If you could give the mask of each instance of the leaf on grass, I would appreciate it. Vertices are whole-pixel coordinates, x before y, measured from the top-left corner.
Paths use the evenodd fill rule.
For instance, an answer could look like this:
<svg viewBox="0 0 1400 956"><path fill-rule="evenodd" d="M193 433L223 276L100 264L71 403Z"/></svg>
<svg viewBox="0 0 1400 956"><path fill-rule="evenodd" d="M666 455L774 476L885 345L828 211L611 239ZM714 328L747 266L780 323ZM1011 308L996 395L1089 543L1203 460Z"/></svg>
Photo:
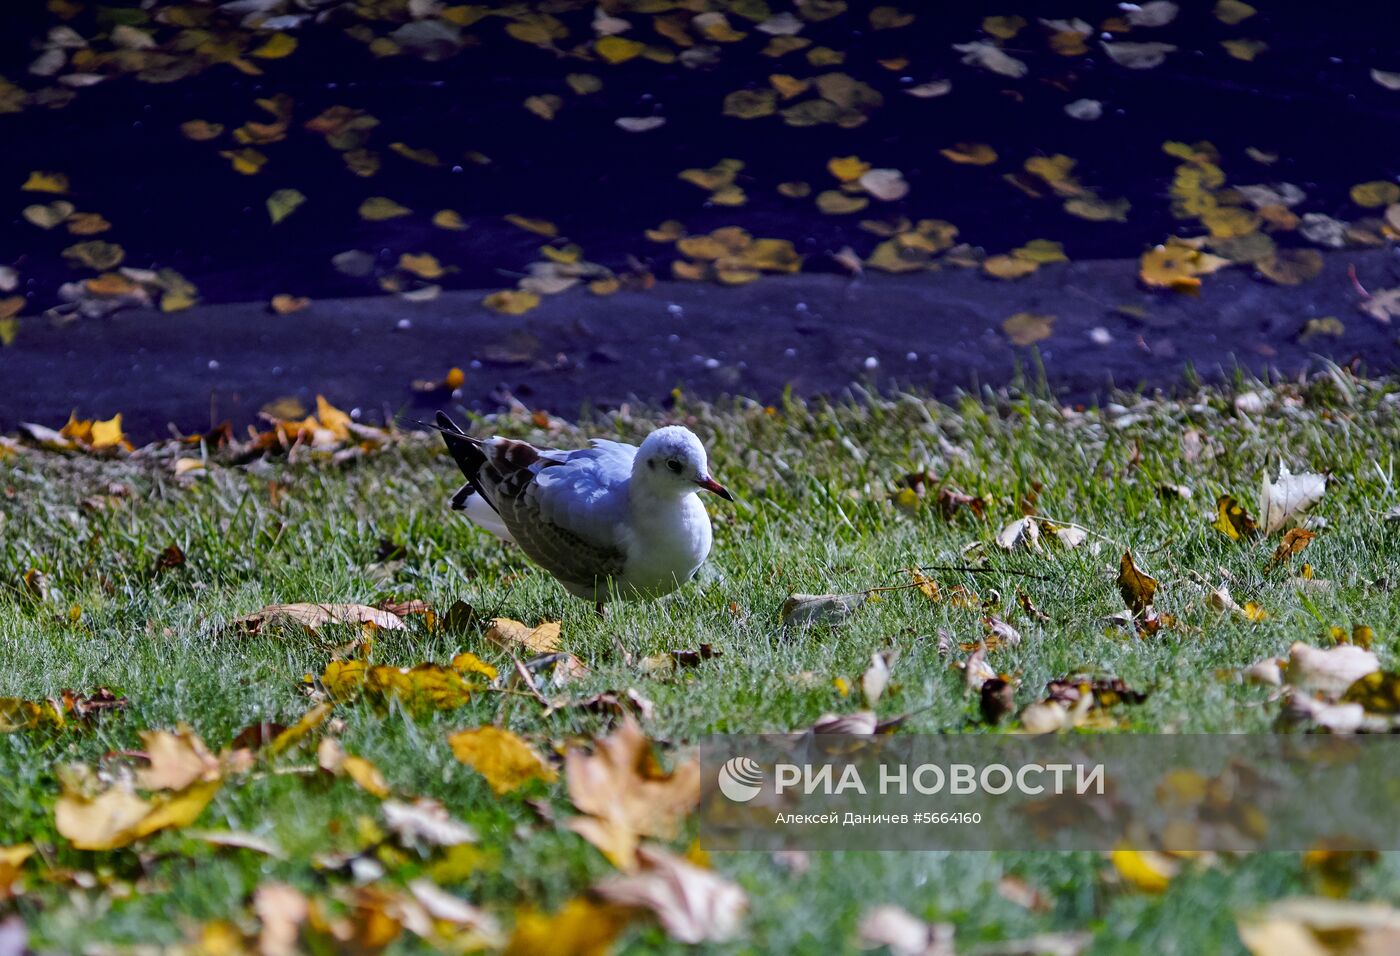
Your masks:
<svg viewBox="0 0 1400 956"><path fill-rule="evenodd" d="M340 764L341 768L361 789L382 800L390 796L391 792L387 781L380 770L371 762L364 758L346 754Z"/></svg>
<svg viewBox="0 0 1400 956"><path fill-rule="evenodd" d="M561 956L604 956L612 951L617 937L635 918L636 910L598 902L580 897L570 900L556 913L547 915L526 907L516 913L514 929L504 952L506 956L535 956L539 954L557 954Z"/></svg>
<svg viewBox="0 0 1400 956"><path fill-rule="evenodd" d="M497 795L512 791L532 780L541 780L549 784L557 778L557 774L528 743L507 730L487 725L475 729L465 730L449 735L448 741L456 758L482 775Z"/></svg>
<svg viewBox="0 0 1400 956"><path fill-rule="evenodd" d="M1277 480L1271 483L1266 473L1263 478L1258 505L1264 534L1268 535L1280 530L1300 517L1323 498L1326 490L1326 477L1313 473L1291 474L1286 465L1280 462Z"/></svg>
<svg viewBox="0 0 1400 956"><path fill-rule="evenodd" d="M561 626L559 621L545 621L532 628L518 621L506 618L495 618L490 623L484 635L487 640L508 651L516 651L522 649L533 654L547 654L559 651L562 647L560 638Z"/></svg>
<svg viewBox="0 0 1400 956"><path fill-rule="evenodd" d="M694 759L678 764L670 774L663 770L653 754L652 745L631 715L624 717L611 736L595 740L592 754L576 748L569 750L564 759L569 797L583 816L568 820L568 827L596 846L619 868L630 871L636 867L639 838L675 839L684 820L698 804L700 793L700 766Z"/></svg>
<svg viewBox="0 0 1400 956"><path fill-rule="evenodd" d="M1131 887L1140 891L1154 894L1164 892L1180 868L1179 862L1157 851L1119 848L1111 852L1110 859L1119 877Z"/></svg>
<svg viewBox="0 0 1400 956"><path fill-rule="evenodd" d="M850 617L868 598L866 591L850 594L826 594L822 595L792 594L785 601L780 612L780 620L784 625L801 626L819 623L839 623Z"/></svg>
<svg viewBox="0 0 1400 956"><path fill-rule="evenodd" d="M1121 559L1117 584L1124 603L1133 613L1136 618L1147 614L1153 604L1158 585L1157 581L1140 570L1135 564L1130 551L1125 551Z"/></svg>
<svg viewBox="0 0 1400 956"><path fill-rule="evenodd" d="M995 542L998 547L1010 551L1020 549L1031 551L1039 551L1039 528L1036 519L1029 517L1024 517L1006 525L995 537Z"/></svg>
<svg viewBox="0 0 1400 956"><path fill-rule="evenodd" d="M1320 898L1294 898L1277 902L1260 909L1255 909L1238 919L1237 926L1240 941L1251 956L1343 956L1347 954L1378 954L1400 951L1400 911L1384 903Z"/></svg>
<svg viewBox="0 0 1400 956"><path fill-rule="evenodd" d="M1211 526L1234 541L1249 540L1259 533L1254 520L1232 495L1222 495L1216 501L1217 516Z"/></svg>
<svg viewBox="0 0 1400 956"><path fill-rule="evenodd" d="M886 904L872 908L862 916L857 931L864 948L884 947L894 956L954 956L954 924L946 922L928 924L897 905Z"/></svg>
<svg viewBox="0 0 1400 956"><path fill-rule="evenodd" d="M428 798L420 798L410 803L387 799L381 806L387 828L406 847L410 848L421 845L429 847L450 847L475 843L478 838L476 832L469 826L453 818L441 804Z"/></svg>
<svg viewBox="0 0 1400 956"><path fill-rule="evenodd" d="M235 627L249 634L259 633L267 625L284 622L300 625L312 634L328 624L368 624L386 630L403 630L406 626L402 619L393 614L367 605L348 603L296 603L268 606L236 620Z"/></svg>
<svg viewBox="0 0 1400 956"><path fill-rule="evenodd" d="M592 890L601 898L617 905L646 909L654 915L670 938L684 944L728 941L738 937L748 905L747 895L738 885L661 847L645 846L636 851L640 870L630 875L614 877L595 886Z"/></svg>
<svg viewBox="0 0 1400 956"><path fill-rule="evenodd" d="M1282 669L1283 678L1286 683L1308 694L1318 693L1331 700L1337 699L1355 682L1380 670L1379 660L1373 652L1353 644L1344 644L1325 649L1316 648L1301 642L1296 642L1290 647L1289 656Z"/></svg>
<svg viewBox="0 0 1400 956"><path fill-rule="evenodd" d="M1311 541L1316 537L1316 533L1300 527L1296 527L1288 530L1283 536L1270 561L1270 566L1277 566L1287 562L1307 548Z"/></svg>
<svg viewBox="0 0 1400 956"><path fill-rule="evenodd" d="M109 850L121 848L161 830L188 826L196 820L221 787L221 778L197 783L182 791L148 800L117 786L91 798L66 790L55 804L55 823L57 831L80 850Z"/></svg>

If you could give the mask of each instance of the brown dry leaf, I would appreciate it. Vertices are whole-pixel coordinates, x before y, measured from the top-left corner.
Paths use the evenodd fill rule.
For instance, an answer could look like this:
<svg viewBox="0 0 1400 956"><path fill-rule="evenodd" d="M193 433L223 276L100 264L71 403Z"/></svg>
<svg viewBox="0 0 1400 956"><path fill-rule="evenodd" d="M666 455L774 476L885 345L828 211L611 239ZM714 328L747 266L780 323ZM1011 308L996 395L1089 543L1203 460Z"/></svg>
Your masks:
<svg viewBox="0 0 1400 956"><path fill-rule="evenodd" d="M368 624L387 630L403 630L406 626L402 619L392 613L362 604L332 603L295 603L267 606L234 622L236 628L251 634L259 633L266 625L278 622L297 623L312 633L329 624Z"/></svg>
<svg viewBox="0 0 1400 956"><path fill-rule="evenodd" d="M111 229L111 223L98 213L76 212L69 217L66 225L69 232L74 235L83 236L88 236L101 234Z"/></svg>
<svg viewBox="0 0 1400 956"><path fill-rule="evenodd" d="M663 848L648 845L639 849L637 855L641 870L631 875L615 877L595 886L593 891L604 900L620 905L647 909L654 915L671 938L682 943L723 942L737 938L748 903L747 896L738 885Z"/></svg>
<svg viewBox="0 0 1400 956"><path fill-rule="evenodd" d="M561 649L560 631L561 626L559 621L546 621L532 628L518 621L505 618L495 618L490 623L484 635L487 640L507 650L514 650L522 648L533 654L544 654L555 653Z"/></svg>
<svg viewBox="0 0 1400 956"><path fill-rule="evenodd" d="M365 199L358 208L358 213L361 218L372 222L383 221L412 214L412 210L387 197L376 196Z"/></svg>
<svg viewBox="0 0 1400 956"><path fill-rule="evenodd" d="M1052 315L1045 315L1027 312L1018 312L1002 322L1002 328L1015 346L1026 346L1050 337L1056 317Z"/></svg>
<svg viewBox="0 0 1400 956"><path fill-rule="evenodd" d="M987 144L979 143L960 142L951 147L940 150L941 155L955 163L975 165L988 165L994 163L998 157L994 149Z"/></svg>
<svg viewBox="0 0 1400 956"><path fill-rule="evenodd" d="M557 779L557 774L528 743L507 730L488 725L474 729L465 730L449 735L448 740L455 757L461 762L471 767L483 776L496 794L505 794L535 779L550 783Z"/></svg>
<svg viewBox="0 0 1400 956"><path fill-rule="evenodd" d="M738 90L725 97L722 111L724 115L744 119L753 119L771 115L776 111L777 95L773 89L757 89L753 90Z"/></svg>
<svg viewBox="0 0 1400 956"><path fill-rule="evenodd" d="M541 300L539 295L533 292L513 290L503 290L486 296L481 303L494 311L509 315L520 315L537 307Z"/></svg>
<svg viewBox="0 0 1400 956"><path fill-rule="evenodd" d="M768 79L770 84L784 100L790 99L807 91L810 87L810 81L796 78L786 74L771 74Z"/></svg>
<svg viewBox="0 0 1400 956"><path fill-rule="evenodd" d="M181 134L193 141L207 141L219 137L224 131L223 125L200 119L186 121L180 125Z"/></svg>
<svg viewBox="0 0 1400 956"><path fill-rule="evenodd" d="M569 795L576 808L588 816L572 818L567 825L601 850L617 867L630 871L636 866L636 850L641 837L674 840L684 820L698 804L700 792L700 767L694 759L679 764L671 774L662 770L653 753L652 747L634 718L626 715L611 736L596 740L593 754L572 748L564 757Z"/></svg>
<svg viewBox="0 0 1400 956"><path fill-rule="evenodd" d="M1303 528L1295 527L1286 532L1272 557L1270 562L1271 566L1276 566L1289 561L1294 556L1305 550L1312 540L1316 537L1316 533Z"/></svg>
<svg viewBox="0 0 1400 956"><path fill-rule="evenodd" d="M1157 586L1157 581L1143 572L1135 565L1130 551L1125 551L1121 560L1117 582L1120 593L1126 605L1133 613L1135 617L1140 617L1148 613L1154 601Z"/></svg>

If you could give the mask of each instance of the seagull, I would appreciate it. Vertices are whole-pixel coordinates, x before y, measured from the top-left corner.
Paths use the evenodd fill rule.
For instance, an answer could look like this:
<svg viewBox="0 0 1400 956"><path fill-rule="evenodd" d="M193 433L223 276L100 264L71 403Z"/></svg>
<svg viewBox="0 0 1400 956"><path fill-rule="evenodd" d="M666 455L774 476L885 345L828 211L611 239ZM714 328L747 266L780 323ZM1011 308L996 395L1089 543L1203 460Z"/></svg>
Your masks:
<svg viewBox="0 0 1400 956"><path fill-rule="evenodd" d="M640 446L596 438L588 449L562 450L540 448L523 441L500 437L482 440L468 436L443 412L437 413L436 426L467 482L451 499L451 505L478 526L519 547L574 596L594 601L599 616L609 598L649 599L668 594L690 580L709 555L712 543L711 522L697 492L704 489L732 502L734 496L710 475L705 447L694 433L682 426L665 426L650 433Z"/></svg>

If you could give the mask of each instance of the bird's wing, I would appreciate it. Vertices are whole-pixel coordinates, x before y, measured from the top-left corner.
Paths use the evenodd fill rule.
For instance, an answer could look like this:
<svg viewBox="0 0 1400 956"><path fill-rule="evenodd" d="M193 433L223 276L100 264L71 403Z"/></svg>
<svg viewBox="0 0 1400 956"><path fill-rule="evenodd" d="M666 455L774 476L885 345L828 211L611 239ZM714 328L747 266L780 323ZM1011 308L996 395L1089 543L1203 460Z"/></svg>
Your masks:
<svg viewBox="0 0 1400 956"><path fill-rule="evenodd" d="M627 484L636 447L615 442L598 440L591 449L564 451L538 448L522 441L498 437L483 441L471 439L473 471L467 473L471 486L496 511L511 537L530 558L564 582L587 588L601 578L620 576L626 556L620 532L627 510Z"/></svg>

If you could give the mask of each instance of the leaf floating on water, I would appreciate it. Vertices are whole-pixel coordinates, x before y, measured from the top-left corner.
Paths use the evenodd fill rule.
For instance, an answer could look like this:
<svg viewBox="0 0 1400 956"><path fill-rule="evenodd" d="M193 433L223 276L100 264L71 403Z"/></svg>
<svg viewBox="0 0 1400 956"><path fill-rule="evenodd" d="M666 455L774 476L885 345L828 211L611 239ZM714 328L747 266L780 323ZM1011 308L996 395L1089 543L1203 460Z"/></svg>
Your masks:
<svg viewBox="0 0 1400 956"><path fill-rule="evenodd" d="M953 162L961 164L978 165L989 165L997 160L997 154L993 148L987 144L962 142L948 148L940 150L941 155Z"/></svg>
<svg viewBox="0 0 1400 956"><path fill-rule="evenodd" d="M1109 42L1105 41L1101 44L1104 50L1114 62L1127 68L1140 70L1158 67L1165 61L1167 54L1176 51L1177 47L1171 44L1159 42L1137 42L1121 41Z"/></svg>
<svg viewBox="0 0 1400 956"><path fill-rule="evenodd" d="M270 37L262 44L251 51L249 55L262 59L281 59L287 57L297 48L298 42L295 37L284 32L277 32Z"/></svg>
<svg viewBox="0 0 1400 956"><path fill-rule="evenodd" d="M520 315L537 307L540 303L540 296L532 292L513 290L503 290L489 295L482 300L482 304L494 311L509 315Z"/></svg>
<svg viewBox="0 0 1400 956"><path fill-rule="evenodd" d="M21 191L60 194L68 193L70 186L69 177L65 174L60 172L40 171L32 171L21 187Z"/></svg>
<svg viewBox="0 0 1400 956"><path fill-rule="evenodd" d="M76 211L72 203L62 200L58 200L46 205L35 204L25 207L22 214L25 219L32 224L46 230L51 229L64 222Z"/></svg>
<svg viewBox="0 0 1400 956"><path fill-rule="evenodd" d="M306 197L298 190L291 188L279 189L268 197L267 206L271 221L275 225L289 216L306 201Z"/></svg>
<svg viewBox="0 0 1400 956"><path fill-rule="evenodd" d="M1019 312L1002 322L1002 328L1015 346L1027 346L1050 337L1056 317L1052 315L1045 315L1027 312Z"/></svg>
<svg viewBox="0 0 1400 956"><path fill-rule="evenodd" d="M411 214L412 210L386 197L376 196L365 199L360 205L358 211L359 216L368 221L382 221L405 216Z"/></svg>
<svg viewBox="0 0 1400 956"><path fill-rule="evenodd" d="M434 214L432 218L432 223L439 228L452 231L461 231L467 229L467 225L460 213L450 209L443 209Z"/></svg>
<svg viewBox="0 0 1400 956"><path fill-rule="evenodd" d="M270 308L276 315L288 315L305 310L311 303L310 298L293 296L288 294L278 294L273 296L270 302Z"/></svg>
<svg viewBox="0 0 1400 956"><path fill-rule="evenodd" d="M1217 19L1228 25L1236 25L1252 16L1257 12L1255 8L1241 0L1218 0L1214 7L1213 13Z"/></svg>
<svg viewBox="0 0 1400 956"><path fill-rule="evenodd" d="M94 240L70 246L62 251L71 266L83 266L99 271L115 269L125 258L124 249L119 245L98 240Z"/></svg>
<svg viewBox="0 0 1400 956"><path fill-rule="evenodd" d="M1247 62L1253 62L1261 52L1265 52L1268 48L1268 44L1261 40L1245 39L1222 40L1221 45L1231 57Z"/></svg>
<svg viewBox="0 0 1400 956"><path fill-rule="evenodd" d="M1028 72L1029 68L1026 63L1011 56L993 43L986 41L975 41L967 43L953 45L953 49L964 54L962 61L965 64L978 66L995 73L1013 78L1020 78Z"/></svg>

